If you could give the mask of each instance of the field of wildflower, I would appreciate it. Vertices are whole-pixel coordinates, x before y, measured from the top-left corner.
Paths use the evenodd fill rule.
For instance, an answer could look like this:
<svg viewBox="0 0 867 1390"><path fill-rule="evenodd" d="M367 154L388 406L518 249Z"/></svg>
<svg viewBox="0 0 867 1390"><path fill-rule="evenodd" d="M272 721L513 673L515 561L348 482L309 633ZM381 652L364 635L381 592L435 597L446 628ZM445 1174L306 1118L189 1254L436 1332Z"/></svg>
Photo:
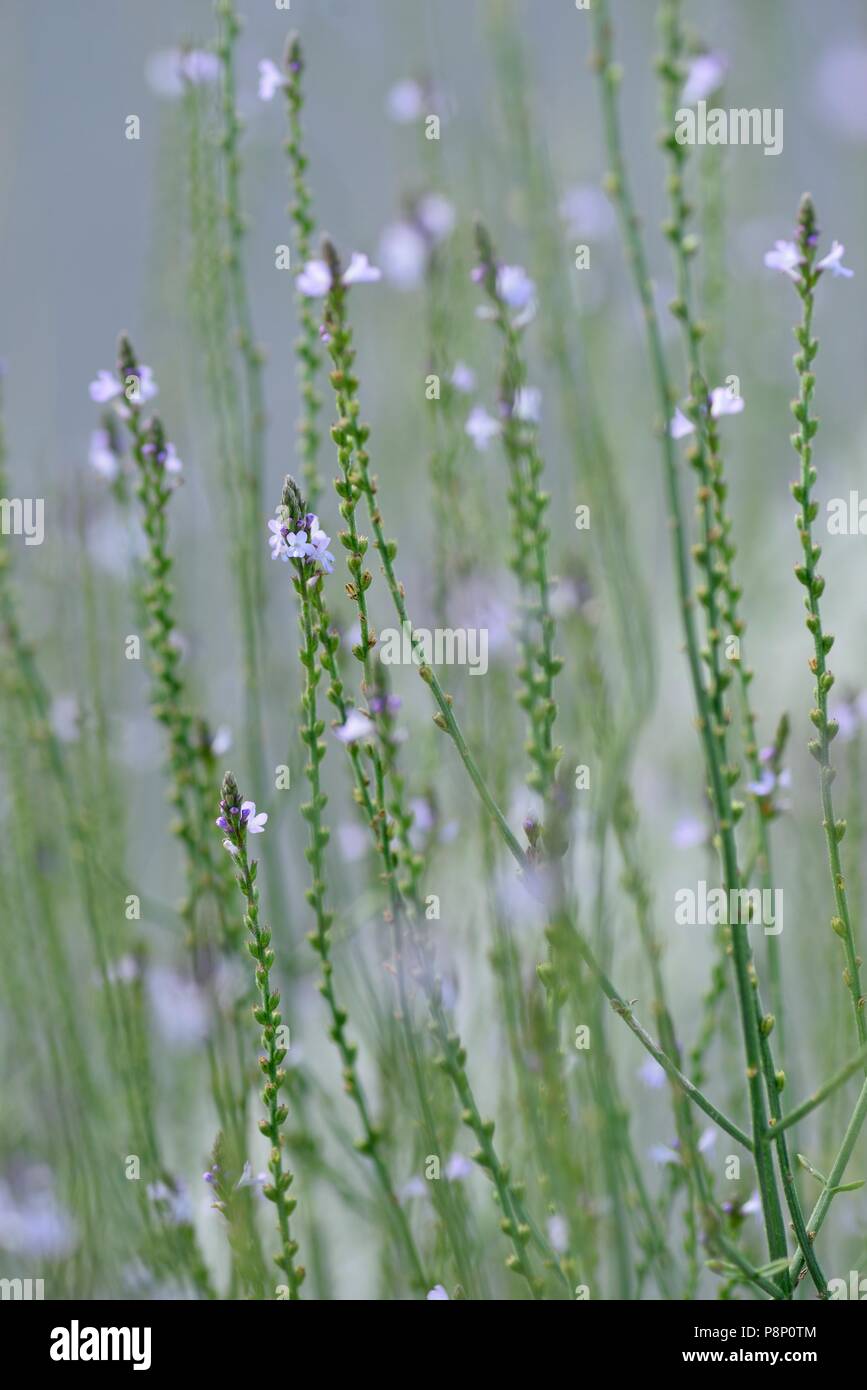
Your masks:
<svg viewBox="0 0 867 1390"><path fill-rule="evenodd" d="M864 445L867 26L855 0L436 0L191 0L7 3L0 10L4 310L0 336L0 1286L3 1298L158 1300L806 1301L867 1298L867 1018L865 1014L865 500L859 496Z"/></svg>

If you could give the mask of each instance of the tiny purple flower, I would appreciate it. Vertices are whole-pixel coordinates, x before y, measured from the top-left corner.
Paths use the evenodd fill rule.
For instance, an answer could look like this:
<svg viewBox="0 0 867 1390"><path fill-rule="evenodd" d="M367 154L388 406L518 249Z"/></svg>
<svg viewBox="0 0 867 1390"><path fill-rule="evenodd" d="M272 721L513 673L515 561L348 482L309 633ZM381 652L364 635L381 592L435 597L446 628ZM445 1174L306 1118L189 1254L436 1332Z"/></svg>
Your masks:
<svg viewBox="0 0 867 1390"><path fill-rule="evenodd" d="M816 270L820 271L829 269L834 277L852 278L855 272L841 265L845 247L834 239L830 252L821 260L816 263Z"/></svg>
<svg viewBox="0 0 867 1390"><path fill-rule="evenodd" d="M372 283L381 280L382 271L371 265L366 254L353 251L349 265L342 277L342 283L346 286L358 283Z"/></svg>
<svg viewBox="0 0 867 1390"><path fill-rule="evenodd" d="M479 451L486 451L492 439L500 433L501 427L500 423L486 411L483 406L477 405L472 410L465 424L465 431Z"/></svg>
<svg viewBox="0 0 867 1390"><path fill-rule="evenodd" d="M306 297L322 297L328 293L331 288L332 282L331 272L326 262L320 259L313 259L308 262L296 280L296 286L300 294Z"/></svg>
<svg viewBox="0 0 867 1390"><path fill-rule="evenodd" d="M269 59L263 59L258 62L259 77L258 92L260 99L264 101L271 101L278 90L287 84L287 80L275 63Z"/></svg>

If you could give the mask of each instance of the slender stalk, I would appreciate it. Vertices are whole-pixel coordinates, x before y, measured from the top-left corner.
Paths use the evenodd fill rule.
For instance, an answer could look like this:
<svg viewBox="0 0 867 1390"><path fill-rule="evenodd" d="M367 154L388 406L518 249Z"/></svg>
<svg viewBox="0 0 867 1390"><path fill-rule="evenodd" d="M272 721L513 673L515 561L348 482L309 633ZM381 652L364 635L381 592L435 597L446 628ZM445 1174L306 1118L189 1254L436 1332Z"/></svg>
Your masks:
<svg viewBox="0 0 867 1390"><path fill-rule="evenodd" d="M800 204L797 232L797 244L800 257L799 273L793 282L803 305L801 325L794 332L800 348L794 362L799 379L799 398L791 405L798 427L791 440L801 460L801 481L792 485L792 493L801 510L796 519L804 557L794 570L797 578L805 590L806 625L813 638L814 654L808 663L815 678L815 706L809 715L819 735L807 745L819 765L822 814L835 911L830 927L842 942L846 962L843 977L851 998L859 1044L867 1043L867 1027L860 973L860 965L839 848L846 830L846 822L835 817L832 787L836 774L830 758L830 745L838 731L838 723L828 715L828 694L835 681L826 659L835 638L824 631L819 603L826 584L817 568L822 549L813 540L812 527L819 509L811 494L818 474L813 463L813 440L818 429L818 420L810 413L816 378L812 366L820 346L812 331L815 289L823 270L816 266L818 231L814 206L808 194Z"/></svg>
<svg viewBox="0 0 867 1390"><path fill-rule="evenodd" d="M265 1197L275 1205L281 1248L274 1261L287 1277L290 1300L299 1300L305 1269L294 1262L299 1246L291 1237L290 1218L297 1203L287 1195L294 1179L283 1159L283 1127L288 1116L288 1107L280 1101L279 1093L286 1079L282 1065L287 1050L278 1042L282 1018L278 1009L280 992L272 989L270 978L275 959L269 929L259 923L259 891L256 885L257 862L248 860L247 843L250 820L249 803L242 803L236 782L231 773L226 773L222 783L219 824L226 836L225 844L233 855L237 869L236 878L245 906L244 925L251 936L246 945L256 963L255 976L260 1002L253 1010L255 1020L262 1027L260 1064L265 1080L262 1097L267 1117L259 1122L260 1131L272 1143L268 1164L272 1180L263 1190Z"/></svg>
<svg viewBox="0 0 867 1390"><path fill-rule="evenodd" d="M287 43L285 61L287 80L285 90L289 131L285 144L285 150L289 161L292 195L290 214L294 229L294 249L298 263L304 265L311 259L314 222L311 196L307 179L308 159L304 152L301 116L303 108L303 54L298 34L291 34ZM301 414L298 426L304 485L308 505L315 511L321 488L318 466L320 435L317 422L322 402L316 388L322 357L319 335L319 323L308 298L300 293L295 297L301 333L295 346L301 394Z"/></svg>

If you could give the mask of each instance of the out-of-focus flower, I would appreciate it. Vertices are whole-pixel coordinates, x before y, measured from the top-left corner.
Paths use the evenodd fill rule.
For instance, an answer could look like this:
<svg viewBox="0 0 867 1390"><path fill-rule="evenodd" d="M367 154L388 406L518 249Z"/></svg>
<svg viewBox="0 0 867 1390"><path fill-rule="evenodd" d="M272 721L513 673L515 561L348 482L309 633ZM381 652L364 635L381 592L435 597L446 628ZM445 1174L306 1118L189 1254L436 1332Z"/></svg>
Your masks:
<svg viewBox="0 0 867 1390"><path fill-rule="evenodd" d="M421 196L415 206L415 216L423 231L433 243L438 243L448 237L454 228L456 219L454 205L444 195L436 193L428 193Z"/></svg>
<svg viewBox="0 0 867 1390"><path fill-rule="evenodd" d="M497 269L496 288L498 296L508 306L519 311L526 310L535 300L535 284L521 266L504 264Z"/></svg>
<svg viewBox="0 0 867 1390"><path fill-rule="evenodd" d="M665 1084L666 1076L664 1068L652 1057L648 1056L639 1069L638 1074L644 1085L651 1089L659 1089Z"/></svg>
<svg viewBox="0 0 867 1390"><path fill-rule="evenodd" d="M212 754L216 757L220 757L230 750L233 741L231 729L226 725L220 725L215 731L211 740L210 747Z"/></svg>
<svg viewBox="0 0 867 1390"><path fill-rule="evenodd" d="M73 1220L56 1196L50 1171L41 1165L28 1170L14 1185L0 1179L0 1247L15 1256L37 1260L60 1260L69 1255L78 1243L78 1231Z"/></svg>
<svg viewBox="0 0 867 1390"><path fill-rule="evenodd" d="M490 443L501 431L501 424L480 405L476 405L472 410L465 424L465 431L479 451L486 451Z"/></svg>
<svg viewBox="0 0 867 1390"><path fill-rule="evenodd" d="M364 858L368 851L370 842L366 829L356 822L340 823L337 828L338 842L342 857L348 863L357 862Z"/></svg>
<svg viewBox="0 0 867 1390"><path fill-rule="evenodd" d="M412 79L405 79L392 86L387 95L386 109L390 119L400 124L407 124L420 118L424 112L425 91L420 83Z"/></svg>
<svg viewBox="0 0 867 1390"><path fill-rule="evenodd" d="M762 814L767 818L772 818L788 808L788 803L778 797L780 789L787 789L791 783L791 775L788 769L778 769L776 764L778 756L776 748L771 746L761 750L760 759L763 769L759 778L746 783L746 789L756 797Z"/></svg>
<svg viewBox="0 0 867 1390"><path fill-rule="evenodd" d="M569 1235L567 1222L561 1214L555 1214L549 1217L546 1228L549 1242L556 1253L563 1254L567 1251Z"/></svg>
<svg viewBox="0 0 867 1390"><path fill-rule="evenodd" d="M400 290L409 290L417 287L423 282L428 256L428 243L420 230L409 221L400 221L391 224L384 229L379 244L379 257L386 279Z"/></svg>
<svg viewBox="0 0 867 1390"><path fill-rule="evenodd" d="M437 1284L426 1294L426 1301L450 1301L449 1297L443 1285Z"/></svg>
<svg viewBox="0 0 867 1390"><path fill-rule="evenodd" d="M322 297L328 293L332 284L331 270L325 261L318 259L313 259L306 264L296 279L296 286L301 294L307 297ZM359 252L353 252L348 266L340 279L344 286L361 283L372 283L380 280L382 272L378 268L371 265L366 255Z"/></svg>
<svg viewBox="0 0 867 1390"><path fill-rule="evenodd" d="M521 420L536 423L540 420L541 404L541 391L537 388L524 386L518 389L515 395L513 410L514 416Z"/></svg>
<svg viewBox="0 0 867 1390"><path fill-rule="evenodd" d="M173 49L159 51L149 56L145 65L145 77L149 87L157 96L167 99L177 99L183 95L185 82L195 86L205 85L215 82L219 75L219 59L215 53L198 49Z"/></svg>
<svg viewBox="0 0 867 1390"><path fill-rule="evenodd" d="M471 393L475 389L476 381L476 376L472 369L460 360L454 366L450 379L452 385L463 394Z"/></svg>
<svg viewBox="0 0 867 1390"><path fill-rule="evenodd" d="M473 1165L469 1159L458 1153L453 1153L446 1164L445 1175L448 1181L461 1181L472 1173Z"/></svg>
<svg viewBox="0 0 867 1390"><path fill-rule="evenodd" d="M615 220L610 202L600 190L593 185L578 185L568 190L560 204L560 215L566 223L571 235L592 240L600 238L610 232L614 228Z"/></svg>
<svg viewBox="0 0 867 1390"><path fill-rule="evenodd" d="M745 409L743 397L733 395L727 387L718 387L711 390L709 410L712 417L716 419L726 415L739 414ZM683 438L694 432L695 426L678 406L669 424L670 435L675 440Z"/></svg>
<svg viewBox="0 0 867 1390"><path fill-rule="evenodd" d="M369 260L366 254L358 252L353 252L348 267L342 275L342 283L346 286L358 283L373 283L379 281L382 273L380 269L370 264Z"/></svg>
<svg viewBox="0 0 867 1390"><path fill-rule="evenodd" d="M219 76L220 68L219 58L216 54L205 50L192 49L180 54L179 66L183 77L193 85L203 85L216 82Z"/></svg>
<svg viewBox="0 0 867 1390"><path fill-rule="evenodd" d="M158 1211L162 1215L172 1224L177 1225L192 1224L192 1208L189 1196L183 1184L179 1183L173 1188L161 1180L147 1186L147 1195Z"/></svg>
<svg viewBox="0 0 867 1390"><path fill-rule="evenodd" d="M373 736L375 732L375 727L372 721L358 709L353 708L348 713L345 723L340 727L334 730L335 737L343 743L348 744Z"/></svg>
<svg viewBox="0 0 867 1390"><path fill-rule="evenodd" d="M681 98L686 105L691 105L710 96L717 91L724 81L728 70L728 60L724 54L717 52L706 52L695 57L689 67Z"/></svg>
<svg viewBox="0 0 867 1390"><path fill-rule="evenodd" d="M148 994L157 1030L169 1045L183 1049L187 1049L200 1045L207 1037L210 1030L210 1013L207 1001L202 991L194 980L180 976L166 967L157 966L151 969L147 975Z"/></svg>
<svg viewBox="0 0 867 1390"><path fill-rule="evenodd" d="M268 59L259 60L258 67L259 76L258 85L258 93L261 100L266 101L271 101L278 90L287 85L287 78L272 60Z"/></svg>
<svg viewBox="0 0 867 1390"><path fill-rule="evenodd" d="M77 696L70 694L56 696L51 706L50 721L55 734L61 742L69 743L76 742L80 736L80 710Z"/></svg>
<svg viewBox="0 0 867 1390"><path fill-rule="evenodd" d="M831 251L823 258L816 263L816 269L820 271L829 269L834 277L853 278L854 271L842 265L842 257L845 250L844 245L833 239Z"/></svg>
<svg viewBox="0 0 867 1390"><path fill-rule="evenodd" d="M677 406L669 425L669 432L672 438L676 440L684 437L693 432L695 428L693 424Z"/></svg>
<svg viewBox="0 0 867 1390"><path fill-rule="evenodd" d="M139 960L134 956L128 954L118 958L107 966L106 973L109 981L114 984L129 984L134 982L139 978L140 972Z"/></svg>
<svg viewBox="0 0 867 1390"><path fill-rule="evenodd" d="M727 387L717 387L712 390L710 412L713 418L719 418L725 415L739 414L745 409L745 402L741 396L733 395Z"/></svg>
<svg viewBox="0 0 867 1390"><path fill-rule="evenodd" d="M90 383L89 390L90 397L95 403L105 404L125 395L125 385L113 372L102 369L98 371L96 379ZM130 373L130 378L135 380L135 388L131 393L129 399L140 405L158 394L159 389L150 367L141 364L134 374Z"/></svg>
<svg viewBox="0 0 867 1390"><path fill-rule="evenodd" d="M108 481L112 481L117 477L119 470L119 461L112 444L111 436L108 430L101 428L91 432L88 459L90 466L97 473Z"/></svg>
<svg viewBox="0 0 867 1390"><path fill-rule="evenodd" d="M304 267L296 279L296 287L301 294L307 297L322 297L328 293L331 288L332 280L331 272L326 262L320 259L311 259Z"/></svg>
<svg viewBox="0 0 867 1390"><path fill-rule="evenodd" d="M400 1190L399 1196L402 1201L414 1198L426 1198L429 1194L428 1186L424 1180L416 1174L408 1180Z"/></svg>
<svg viewBox="0 0 867 1390"><path fill-rule="evenodd" d="M236 1189L240 1189L248 1187L257 1188L261 1194L264 1186L268 1180L266 1172L262 1172L255 1176L253 1175L250 1160L245 1160L241 1175L235 1185Z"/></svg>
<svg viewBox="0 0 867 1390"><path fill-rule="evenodd" d="M123 392L123 386L114 373L105 369L100 369L95 379L90 383L89 390L90 398L95 402L102 404L109 402Z"/></svg>
<svg viewBox="0 0 867 1390"><path fill-rule="evenodd" d="M764 264L767 268L781 272L796 280L800 278L801 255L797 246L794 242L783 240L777 240L773 249L764 254Z"/></svg>
<svg viewBox="0 0 867 1390"><path fill-rule="evenodd" d="M693 848L707 843L709 836L707 825L696 817L684 817L676 823L671 838L672 845L676 848L683 849Z"/></svg>
<svg viewBox="0 0 867 1390"><path fill-rule="evenodd" d="M862 141L867 137L867 47L855 41L850 33L844 43L831 47L821 57L814 78L814 104L817 116L836 132L851 140Z"/></svg>

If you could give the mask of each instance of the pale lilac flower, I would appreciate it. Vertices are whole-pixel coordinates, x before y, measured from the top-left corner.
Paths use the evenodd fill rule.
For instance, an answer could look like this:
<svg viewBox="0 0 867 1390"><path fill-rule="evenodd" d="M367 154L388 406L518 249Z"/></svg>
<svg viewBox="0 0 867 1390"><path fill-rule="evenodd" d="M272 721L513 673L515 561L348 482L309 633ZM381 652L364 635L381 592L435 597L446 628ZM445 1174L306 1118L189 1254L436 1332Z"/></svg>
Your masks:
<svg viewBox="0 0 867 1390"><path fill-rule="evenodd" d="M477 404L470 413L465 425L465 431L479 451L486 451L492 439L500 433L501 427L500 423L481 406Z"/></svg>
<svg viewBox="0 0 867 1390"><path fill-rule="evenodd" d="M72 1253L80 1239L75 1224L56 1196L50 1171L41 1165L27 1170L23 1178L12 1185L0 1179L0 1245L4 1251L19 1257L36 1260L60 1260Z"/></svg>
<svg viewBox="0 0 867 1390"><path fill-rule="evenodd" d="M271 101L279 89L287 85L287 79L274 62L269 59L263 59L258 62L259 79L258 92L261 101Z"/></svg>
<svg viewBox="0 0 867 1390"><path fill-rule="evenodd" d="M425 797L416 797L410 799L409 808L413 816L413 828L423 833L428 833L434 828L435 818L430 801Z"/></svg>
<svg viewBox="0 0 867 1390"><path fill-rule="evenodd" d="M166 442L165 449L160 459L166 472L173 474L177 474L181 472L183 468L182 460L178 456L174 444L170 442Z"/></svg>
<svg viewBox="0 0 867 1390"><path fill-rule="evenodd" d="M402 290L410 290L420 285L423 281L428 255L428 245L422 233L409 222L401 221L389 225L383 231L379 245L379 257L386 279Z"/></svg>
<svg viewBox="0 0 867 1390"><path fill-rule="evenodd" d="M686 105L691 105L710 96L722 85L728 70L728 61L724 54L708 52L696 56L690 65L681 98Z"/></svg>
<svg viewBox="0 0 867 1390"><path fill-rule="evenodd" d="M530 387L522 387L516 392L513 407L513 413L520 420L538 423L541 409L541 392L538 388Z"/></svg>
<svg viewBox="0 0 867 1390"><path fill-rule="evenodd" d="M81 716L78 700L74 694L57 695L51 704L50 721L55 734L60 741L67 743L76 742L80 736L80 720Z"/></svg>
<svg viewBox="0 0 867 1390"><path fill-rule="evenodd" d="M473 1164L469 1159L458 1153L454 1153L449 1159L446 1165L445 1174L447 1180L452 1182L462 1180L471 1174L473 1170Z"/></svg>
<svg viewBox="0 0 867 1390"><path fill-rule="evenodd" d="M285 538L285 559L302 559L307 558L309 547L307 532L302 529L296 532L287 531Z"/></svg>
<svg viewBox="0 0 867 1390"><path fill-rule="evenodd" d="M166 967L154 967L148 972L147 981L149 998L157 1030L169 1045L184 1049L200 1046L208 1035L210 1028L210 1013L208 1001L202 990L194 980L180 976Z"/></svg>
<svg viewBox="0 0 867 1390"><path fill-rule="evenodd" d="M426 1182L417 1175L413 1175L401 1189L399 1195L401 1201L420 1197L425 1199L428 1195L428 1188Z"/></svg>
<svg viewBox="0 0 867 1390"><path fill-rule="evenodd" d="M664 1068L652 1057L648 1056L639 1069L638 1074L644 1085L651 1089L659 1089L665 1084L666 1076Z"/></svg>
<svg viewBox="0 0 867 1390"><path fill-rule="evenodd" d="M712 390L710 412L713 418L718 418L724 415L738 414L742 412L745 404L742 397L733 395L727 387L717 387Z"/></svg>
<svg viewBox="0 0 867 1390"><path fill-rule="evenodd" d="M138 403L143 403L159 395L159 388L154 377L152 369L148 365L140 364L135 372L129 373L124 385L129 387L130 393L130 398ZM133 388L132 382L136 383Z"/></svg>
<svg viewBox="0 0 867 1390"><path fill-rule="evenodd" d="M432 242L439 243L449 236L455 225L456 215L454 206L444 195L436 193L429 193L422 196L418 201L415 208L415 215L422 229Z"/></svg>
<svg viewBox="0 0 867 1390"><path fill-rule="evenodd" d="M133 956L128 954L120 957L107 967L106 974L109 982L116 984L130 984L139 978L140 968L138 960Z"/></svg>
<svg viewBox="0 0 867 1390"><path fill-rule="evenodd" d="M89 452L89 464L99 475L109 481L113 481L117 476L119 469L119 464L117 456L112 448L111 437L108 431L104 429L97 429L91 433Z"/></svg>
<svg viewBox="0 0 867 1390"><path fill-rule="evenodd" d="M567 191L560 204L560 215L567 224L571 235L592 240L606 235L613 227L615 220L609 200L594 185L578 185Z"/></svg>
<svg viewBox="0 0 867 1390"><path fill-rule="evenodd" d="M476 381L476 376L472 369L460 360L454 366L450 379L452 385L463 394L471 393L475 389Z"/></svg>
<svg viewBox="0 0 867 1390"><path fill-rule="evenodd" d="M652 1161L660 1166L664 1166L668 1164L680 1164L680 1155L672 1147L664 1145L653 1145L648 1151L648 1155Z"/></svg>
<svg viewBox="0 0 867 1390"><path fill-rule="evenodd" d="M216 82L219 76L220 68L219 60L216 54L205 50L199 50L193 49L179 54L179 66L182 76L193 85L202 85Z"/></svg>
<svg viewBox="0 0 867 1390"><path fill-rule="evenodd" d="M330 269L326 262L320 259L311 259L305 266L296 279L296 287L301 294L307 297L322 297L328 293L332 284L332 277Z"/></svg>
<svg viewBox="0 0 867 1390"><path fill-rule="evenodd" d="M280 517L268 520L268 528L272 533L268 541L272 554L272 559L282 558L285 562L289 558L285 541L285 535L288 534L288 529Z"/></svg>
<svg viewBox="0 0 867 1390"><path fill-rule="evenodd" d="M794 242L783 240L777 240L773 249L764 255L764 265L770 269L780 271L796 281L800 278L801 255L797 246Z"/></svg>
<svg viewBox="0 0 867 1390"><path fill-rule="evenodd" d="M349 265L342 277L342 283L346 286L358 283L370 283L379 281L382 274L381 270L371 265L366 254L353 251Z"/></svg>
<svg viewBox="0 0 867 1390"><path fill-rule="evenodd" d="M688 435L694 431L695 426L677 406L669 425L669 432L673 440L678 440Z"/></svg>
<svg viewBox="0 0 867 1390"><path fill-rule="evenodd" d="M236 1190L248 1187L258 1188L260 1192L268 1180L266 1173L262 1172L254 1177L252 1173L251 1164L249 1160L244 1161L242 1173L235 1185Z"/></svg>
<svg viewBox="0 0 867 1390"><path fill-rule="evenodd" d="M406 124L420 118L424 110L424 89L416 80L406 79L394 85L387 94L386 109L390 118L397 123Z"/></svg>
<svg viewBox="0 0 867 1390"><path fill-rule="evenodd" d="M867 46L856 41L850 32L838 43L826 51L821 58L814 77L813 105L818 116L836 132L853 141L862 142L867 136Z"/></svg>
<svg viewBox="0 0 867 1390"><path fill-rule="evenodd" d="M818 271L829 269L834 277L852 278L855 272L841 265L845 247L834 239L830 252L821 260L815 264Z"/></svg>
<svg viewBox="0 0 867 1390"><path fill-rule="evenodd" d="M340 852L344 860L348 863L353 863L362 860L368 851L369 843L368 834L364 827L354 822L338 824L337 830Z"/></svg>
<svg viewBox="0 0 867 1390"><path fill-rule="evenodd" d="M790 786L791 776L789 769L783 769L778 773L774 771L773 762L777 751L772 747L765 747L760 754L760 762L764 765L762 773L758 779L747 782L746 787L760 802L767 803L763 808L767 814L787 809L787 803L776 799L775 793Z"/></svg>
<svg viewBox="0 0 867 1390"><path fill-rule="evenodd" d="M569 1235L567 1222L561 1214L553 1214L547 1222L547 1233L550 1244L557 1254L563 1254L567 1251Z"/></svg>
<svg viewBox="0 0 867 1390"><path fill-rule="evenodd" d="M521 311L526 309L533 303L535 296L535 285L521 266L501 265L498 269L496 279L496 288L499 298L511 308Z"/></svg>
<svg viewBox="0 0 867 1390"><path fill-rule="evenodd" d="M843 741L849 741L854 738L863 724L867 722L867 692L863 691L847 698L844 703L836 707L832 716L838 724L839 728L838 737Z"/></svg>
<svg viewBox="0 0 867 1390"><path fill-rule="evenodd" d="M426 1294L426 1301L451 1301L443 1285L438 1284Z"/></svg>
<svg viewBox="0 0 867 1390"><path fill-rule="evenodd" d="M357 709L353 708L348 713L345 723L340 727L334 730L335 736L340 741L346 744L369 738L375 733L375 727L373 723L367 716Z"/></svg>
<svg viewBox="0 0 867 1390"><path fill-rule="evenodd" d="M220 725L217 729L212 737L210 747L213 754L218 758L223 756L232 746L233 741L231 730L227 725Z"/></svg>
<svg viewBox="0 0 867 1390"><path fill-rule="evenodd" d="M146 60L145 73L147 84L159 97L175 99L183 95L185 82L197 86L215 82L219 75L219 60L216 54L203 50L184 50L172 49L154 53Z"/></svg>
<svg viewBox="0 0 867 1390"><path fill-rule="evenodd" d="M263 833L268 819L268 813L256 813L256 804L250 800L246 800L241 803L241 823L245 825L248 833L253 834Z"/></svg>
<svg viewBox="0 0 867 1390"><path fill-rule="evenodd" d="M742 1215L755 1215L761 1223L762 1217L762 1209L761 1202L758 1191L754 1191L748 1201L744 1203L740 1209Z"/></svg>
<svg viewBox="0 0 867 1390"><path fill-rule="evenodd" d="M708 830L706 825L700 820L694 817L684 817L676 824L672 833L671 840L673 846L680 849L694 848L708 842Z"/></svg>
<svg viewBox="0 0 867 1390"><path fill-rule="evenodd" d="M105 404L123 393L123 386L115 374L105 369L98 370L96 379L90 383L89 392L91 400L100 404Z"/></svg>
<svg viewBox="0 0 867 1390"><path fill-rule="evenodd" d="M192 1224L192 1207L185 1186L179 1183L174 1189L162 1181L158 1181L147 1186L147 1196L160 1212L176 1225Z"/></svg>
<svg viewBox="0 0 867 1390"><path fill-rule="evenodd" d="M310 540L307 547L307 556L322 564L324 571L329 574L333 572L335 561L333 554L328 550L330 539L324 531L320 528L317 516L313 515L310 519Z"/></svg>
<svg viewBox="0 0 867 1390"><path fill-rule="evenodd" d="M702 1132L699 1138L697 1146L699 1152L703 1154L707 1153L715 1147L717 1141L718 1135L716 1128L712 1127L707 1127Z"/></svg>

